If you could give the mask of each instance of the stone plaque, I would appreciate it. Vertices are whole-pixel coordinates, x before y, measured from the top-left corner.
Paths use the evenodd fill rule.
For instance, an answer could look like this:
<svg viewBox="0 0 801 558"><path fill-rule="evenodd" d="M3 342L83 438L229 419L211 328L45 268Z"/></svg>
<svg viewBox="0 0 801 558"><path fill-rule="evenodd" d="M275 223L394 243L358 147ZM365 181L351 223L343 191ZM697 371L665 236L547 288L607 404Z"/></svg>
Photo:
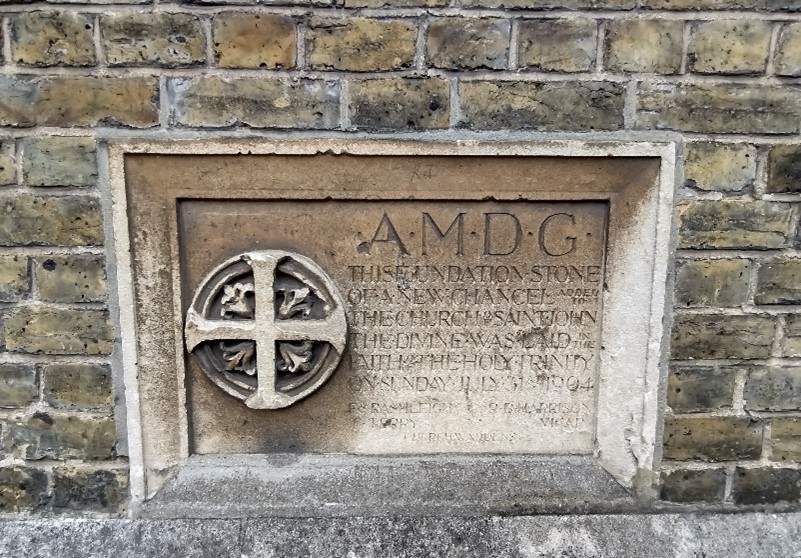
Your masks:
<svg viewBox="0 0 801 558"><path fill-rule="evenodd" d="M198 300L189 309L186 337L188 349L203 341L219 353L213 358L198 350L191 357L190 409L198 453L292 451L382 453L489 452L586 453L593 449L607 204L599 202L306 201L228 202L186 201L179 204L184 275L193 291L214 288L225 303L215 302L215 316L223 316L199 334ZM280 411L248 410L290 405L280 383L312 374L289 373L286 367L303 360L301 339L308 339L307 358L312 359L312 341L342 351L336 337L345 329L332 318L276 320L291 296L276 285L278 255L291 253L308 268L317 266L331 278L330 295L342 298L349 331L343 358L333 377L314 394ZM217 358L219 372L253 392L241 405L217 389L239 396L235 389L208 375L209 360ZM293 324L294 332L278 341L273 329L282 323ZM274 250L236 256L243 248ZM305 300L293 292L302 309ZM236 304L245 305L235 316ZM278 254L266 258L251 254Z"/></svg>
<svg viewBox="0 0 801 558"><path fill-rule="evenodd" d="M564 509L564 501L591 503L597 509L652 496L655 448L659 447L660 395L666 371L664 323L676 147L670 144L409 142L330 139L114 144L109 153L116 264L133 502L139 511L167 517L176 514L310 514L323 507L333 513L382 513L390 509L432 514L450 505L475 510Z"/></svg>

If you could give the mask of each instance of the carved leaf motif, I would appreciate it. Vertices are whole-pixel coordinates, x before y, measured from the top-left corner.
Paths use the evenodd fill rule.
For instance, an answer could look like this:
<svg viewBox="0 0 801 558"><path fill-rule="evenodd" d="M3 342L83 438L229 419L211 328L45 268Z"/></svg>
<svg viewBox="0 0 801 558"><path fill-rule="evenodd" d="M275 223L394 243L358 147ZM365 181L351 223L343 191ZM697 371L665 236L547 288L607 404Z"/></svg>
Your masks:
<svg viewBox="0 0 801 558"><path fill-rule="evenodd" d="M299 314L306 318L310 314L313 301L309 299L310 289L304 287L296 289L279 289L278 292L283 296L283 301L278 310L279 318L283 319L287 319Z"/></svg>
<svg viewBox="0 0 801 558"><path fill-rule="evenodd" d="M282 372L298 373L310 371L312 364L312 357L313 341L304 341L298 346L294 344L285 342L279 343L278 348L281 359L277 364L278 370Z"/></svg>
<svg viewBox="0 0 801 558"><path fill-rule="evenodd" d="M225 369L228 371L240 371L252 376L256 374L255 357L255 342L251 341L244 341L228 345L224 342L220 342L220 348L222 352L222 357L226 362Z"/></svg>
<svg viewBox="0 0 801 558"><path fill-rule="evenodd" d="M251 283L236 283L233 285L225 285L223 289L221 316L224 318L230 318L235 315L247 318L254 318L254 302L253 297L247 297L247 294L254 294L254 285Z"/></svg>

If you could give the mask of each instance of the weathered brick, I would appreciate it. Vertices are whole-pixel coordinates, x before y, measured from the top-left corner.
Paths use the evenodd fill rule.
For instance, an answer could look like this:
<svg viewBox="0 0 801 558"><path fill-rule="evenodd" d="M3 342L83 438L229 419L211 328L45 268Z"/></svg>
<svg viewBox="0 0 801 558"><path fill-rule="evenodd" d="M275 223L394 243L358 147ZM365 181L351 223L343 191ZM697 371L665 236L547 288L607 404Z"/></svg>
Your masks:
<svg viewBox="0 0 801 558"><path fill-rule="evenodd" d="M691 71L708 74L757 74L765 72L769 50L771 33L771 22L750 20L721 20L701 22L694 25L691 34L688 55Z"/></svg>
<svg viewBox="0 0 801 558"><path fill-rule="evenodd" d="M801 315L796 314L787 316L786 321L785 333L782 345L782 355L786 357L801 357Z"/></svg>
<svg viewBox="0 0 801 558"><path fill-rule="evenodd" d="M308 128L329 129L339 127L339 87L336 83L307 79L294 81L278 79L224 78L208 77L195 79L174 79L169 82L169 88L174 107L172 117L175 124L186 126L223 127L242 125L258 128Z"/></svg>
<svg viewBox="0 0 801 558"><path fill-rule="evenodd" d="M11 58L16 64L35 66L54 66L58 65L75 66L91 66L97 64L93 36L93 19L91 15L77 13L70 11L56 11L50 12L36 11L16 15L11 20L10 40L11 38Z"/></svg>
<svg viewBox="0 0 801 558"><path fill-rule="evenodd" d="M710 142L692 142L685 145L685 186L705 191L740 192L753 186L756 175L756 162L757 156L756 149L753 145L743 144L725 144Z"/></svg>
<svg viewBox="0 0 801 558"><path fill-rule="evenodd" d="M762 262L759 267L757 273L757 281L755 295L755 303L760 304L801 304L801 259L778 258Z"/></svg>
<svg viewBox="0 0 801 558"><path fill-rule="evenodd" d="M642 129L672 129L686 132L752 134L794 134L801 131L801 89L793 86L781 85L660 83L641 82L638 88L638 107L635 127Z"/></svg>
<svg viewBox="0 0 801 558"><path fill-rule="evenodd" d="M681 67L682 57L683 22L662 19L611 20L607 25L605 44L605 66L608 70L627 72L646 72L664 74L678 73Z"/></svg>
<svg viewBox="0 0 801 558"><path fill-rule="evenodd" d="M589 19L544 19L540 20L521 20L519 26L518 65L522 68L534 68L544 71L569 72L582 72L591 71L595 65L597 45L597 22Z"/></svg>
<svg viewBox="0 0 801 558"><path fill-rule="evenodd" d="M736 10L740 9L749 10L790 11L796 11L801 10L801 0L642 0L642 6L648 9L683 10Z"/></svg>
<svg viewBox="0 0 801 558"><path fill-rule="evenodd" d="M738 417L668 417L665 422L664 447L663 458L680 461L695 460L714 462L729 461L741 459L756 459L760 457L762 445L763 425L761 421Z"/></svg>
<svg viewBox="0 0 801 558"><path fill-rule="evenodd" d="M777 48L774 60L774 65L775 73L781 76L796 77L801 76L801 23L797 22L784 25L781 30L778 39Z"/></svg>
<svg viewBox="0 0 801 558"><path fill-rule="evenodd" d="M668 379L667 404L676 413L688 413L721 410L732 408L737 368L725 366L718 367L712 366L703 366L697 367L676 365L671 367Z"/></svg>
<svg viewBox="0 0 801 558"><path fill-rule="evenodd" d="M43 370L43 395L44 401L54 408L82 410L109 410L113 404L111 371L107 365L79 364L55 364L46 366Z"/></svg>
<svg viewBox="0 0 801 558"><path fill-rule="evenodd" d="M718 358L761 359L770 357L772 343L775 333L775 321L773 317L754 315L740 316L718 315L694 315L678 315L674 318L671 346L672 357L676 359L713 359Z"/></svg>
<svg viewBox="0 0 801 558"><path fill-rule="evenodd" d="M679 238L679 247L693 249L772 249L784 247L793 235L792 226L796 210L792 205L759 201L745 201L735 200L713 201L696 200L682 203L677 206L680 225Z"/></svg>
<svg viewBox="0 0 801 558"><path fill-rule="evenodd" d="M213 40L217 66L233 68L293 68L296 62L296 26L293 18L275 14L233 13L223 13L215 16L213 22Z"/></svg>
<svg viewBox="0 0 801 558"><path fill-rule="evenodd" d="M38 399L38 387L36 371L33 366L18 364L0 364L0 407L5 408L20 408L25 407Z"/></svg>
<svg viewBox="0 0 801 558"><path fill-rule="evenodd" d="M683 503L706 502L721 502L724 496L726 473L724 469L710 469L708 470L676 470L662 475L660 496L662 500Z"/></svg>
<svg viewBox="0 0 801 558"><path fill-rule="evenodd" d="M755 369L749 373L744 390L745 409L759 411L792 411L801 410L801 366L771 366L771 367Z"/></svg>
<svg viewBox="0 0 801 558"><path fill-rule="evenodd" d="M410 67L414 60L417 29L413 22L404 20L384 20L356 17L347 19L313 18L309 23L308 43L307 47L309 64L316 69L362 72L394 70Z"/></svg>
<svg viewBox="0 0 801 558"><path fill-rule="evenodd" d="M113 349L115 337L113 328L107 311L90 309L63 309L40 306L25 306L10 311L5 321L6 348L10 351L37 354L78 354L83 355L110 354Z"/></svg>
<svg viewBox="0 0 801 558"><path fill-rule="evenodd" d="M181 13L124 13L104 15L100 21L101 37L107 63L111 66L137 66L188 67L197 65L205 61L205 38L201 22L197 16Z"/></svg>
<svg viewBox="0 0 801 558"><path fill-rule="evenodd" d="M409 7L447 7L450 0L344 0L344 8L386 8Z"/></svg>
<svg viewBox="0 0 801 558"><path fill-rule="evenodd" d="M455 69L476 69L480 68L505 69L508 64L508 54L510 43L510 20L494 18L482 19L470 18L447 17L434 19L429 26L426 43L428 64L434 68Z"/></svg>
<svg viewBox="0 0 801 558"><path fill-rule="evenodd" d="M35 245L54 246L62 245L73 246L100 246L103 242L102 219L98 199L86 196L35 196L27 194L0 195L0 246L31 246Z"/></svg>
<svg viewBox="0 0 801 558"><path fill-rule="evenodd" d="M68 137L48 136L27 138L22 141L23 157L23 176L25 183L29 186L93 186L96 182L98 172L97 168L95 139L87 137Z"/></svg>
<svg viewBox="0 0 801 558"><path fill-rule="evenodd" d="M767 191L770 193L797 193L801 192L801 145L777 145L770 148L768 163L768 172Z"/></svg>
<svg viewBox="0 0 801 558"><path fill-rule="evenodd" d="M771 421L771 439L770 443L771 451L771 458L776 461L781 461L796 462L801 461L801 419L793 418L780 418Z"/></svg>
<svg viewBox="0 0 801 558"><path fill-rule="evenodd" d="M361 80L352 81L349 85L351 122L356 128L373 129L426 129L449 128L449 84L447 80L436 78L421 79L387 78L385 79Z"/></svg>
<svg viewBox="0 0 801 558"><path fill-rule="evenodd" d="M524 9L529 10L533 9L540 10L560 9L589 10L597 9L602 10L628 10L636 7L636 0L457 0L457 5L463 7L490 8Z"/></svg>
<svg viewBox="0 0 801 558"><path fill-rule="evenodd" d="M80 256L76 255L67 257L59 256L42 257L34 259L34 267L38 294L40 299L48 301L61 302L88 302L105 300L107 292L105 262L103 257L94 255Z"/></svg>
<svg viewBox="0 0 801 558"><path fill-rule="evenodd" d="M108 124L144 128L158 124L158 83L155 77L120 77L58 76L50 77L15 75L0 75L0 122L0 126L27 127L39 125L64 127Z"/></svg>
<svg viewBox="0 0 801 558"><path fill-rule="evenodd" d="M736 504L750 505L759 504L772 504L780 502L794 502L801 498L801 470L781 468L736 468L733 480L732 493L733 499Z"/></svg>
<svg viewBox="0 0 801 558"><path fill-rule="evenodd" d="M26 256L10 255L0 255L0 302L15 302L27 295L30 289L30 282L28 276L28 260Z"/></svg>
<svg viewBox="0 0 801 558"><path fill-rule="evenodd" d="M109 417L60 416L37 413L32 416L9 422L9 433L10 449L16 457L30 460L53 459L110 459L115 456L116 430L114 421Z"/></svg>
<svg viewBox="0 0 801 558"><path fill-rule="evenodd" d="M46 505L49 499L47 475L44 471L26 467L1 467L0 472L0 512L24 512L33 511Z"/></svg>
<svg viewBox="0 0 801 558"><path fill-rule="evenodd" d="M678 262L676 273L675 300L677 305L692 307L705 306L723 307L738 306L746 303L748 295L750 261L741 259L729 259L725 260L686 260Z"/></svg>
<svg viewBox="0 0 801 558"><path fill-rule="evenodd" d="M128 480L127 470L109 470L69 467L57 467L53 473L53 508L59 511L63 510L94 511L112 513L120 511L127 498Z"/></svg>
<svg viewBox="0 0 801 558"><path fill-rule="evenodd" d="M618 84L599 82L566 83L562 82L498 82L477 81L460 83L462 126L473 129L534 129L544 131L559 131L618 130L623 128L624 87Z"/></svg>
<svg viewBox="0 0 801 558"><path fill-rule="evenodd" d="M15 145L13 141L3 141L0 145L0 186L15 184L17 180L16 175Z"/></svg>

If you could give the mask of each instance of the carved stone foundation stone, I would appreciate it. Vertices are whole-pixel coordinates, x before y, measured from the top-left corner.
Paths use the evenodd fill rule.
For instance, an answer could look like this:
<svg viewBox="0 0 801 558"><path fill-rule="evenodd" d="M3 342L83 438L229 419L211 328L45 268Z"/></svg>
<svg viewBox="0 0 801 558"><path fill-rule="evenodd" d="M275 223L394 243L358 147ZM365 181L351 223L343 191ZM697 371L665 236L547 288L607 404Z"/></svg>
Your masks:
<svg viewBox="0 0 801 558"><path fill-rule="evenodd" d="M675 145L633 144L350 141L323 139L307 141L120 143L110 146L115 246L120 277L119 294L134 513L144 517L206 517L385 515L468 515L616 511L655 507L654 476L659 460L668 260L670 254Z"/></svg>

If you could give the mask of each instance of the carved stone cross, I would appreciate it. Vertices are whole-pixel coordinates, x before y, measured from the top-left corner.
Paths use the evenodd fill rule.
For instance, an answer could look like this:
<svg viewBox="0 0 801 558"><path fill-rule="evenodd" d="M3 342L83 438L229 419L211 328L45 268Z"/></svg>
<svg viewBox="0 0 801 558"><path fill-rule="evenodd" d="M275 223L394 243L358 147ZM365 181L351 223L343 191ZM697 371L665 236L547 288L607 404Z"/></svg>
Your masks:
<svg viewBox="0 0 801 558"><path fill-rule="evenodd" d="M344 350L347 328L343 304L331 279L311 260L297 254L274 250L247 253L227 261L211 272L204 283L211 282L229 267L243 261L250 266L253 276L253 319L213 319L208 316L213 303L199 290L186 315L185 334L186 347L190 353L206 342L249 340L255 342L257 387L254 392L244 397L245 405L255 409L276 409L286 407L316 391L332 374ZM276 355L280 342L326 342L335 353L329 352L301 381L293 383L292 389L279 390L276 378L279 370ZM290 291L276 289L276 277L281 261L292 260L307 272L298 275L297 280L306 282L305 288ZM280 318L289 314L287 308L301 303L309 292L314 292L323 307L323 317L308 316L308 311L300 312L301 317ZM219 370L208 370L208 363L203 369L219 386L225 375ZM206 291L213 298L225 284L224 280ZM276 292L281 292L284 299L280 308L276 307ZM241 398L237 393L221 385L229 393Z"/></svg>

